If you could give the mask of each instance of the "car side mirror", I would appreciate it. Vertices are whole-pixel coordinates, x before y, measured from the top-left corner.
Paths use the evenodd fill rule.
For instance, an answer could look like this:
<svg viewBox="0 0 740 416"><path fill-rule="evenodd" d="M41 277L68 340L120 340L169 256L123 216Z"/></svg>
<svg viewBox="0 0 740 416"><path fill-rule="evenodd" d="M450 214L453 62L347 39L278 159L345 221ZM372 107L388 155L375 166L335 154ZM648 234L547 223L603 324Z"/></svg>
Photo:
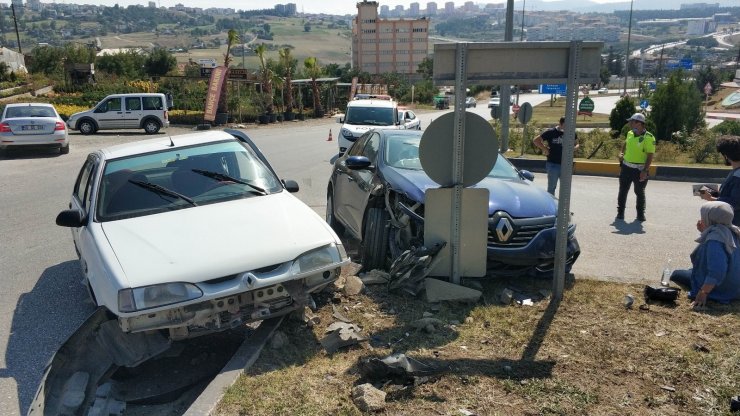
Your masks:
<svg viewBox="0 0 740 416"><path fill-rule="evenodd" d="M531 172L527 170L521 170L520 173L522 177L530 181L534 181L534 174Z"/></svg>
<svg viewBox="0 0 740 416"><path fill-rule="evenodd" d="M354 170L366 169L371 166L371 161L367 157L363 156L351 156L346 159L345 163L348 168Z"/></svg>
<svg viewBox="0 0 740 416"><path fill-rule="evenodd" d="M56 224L59 226L74 228L78 228L84 225L87 221L87 217L83 211L78 209L68 209L60 212L56 218Z"/></svg>
<svg viewBox="0 0 740 416"><path fill-rule="evenodd" d="M291 193L294 193L299 191L299 186L297 182L293 180L282 180L283 184L286 190Z"/></svg>
<svg viewBox="0 0 740 416"><path fill-rule="evenodd" d="M345 123L344 122L344 116L339 116L338 118L337 116L337 120L339 124Z"/></svg>

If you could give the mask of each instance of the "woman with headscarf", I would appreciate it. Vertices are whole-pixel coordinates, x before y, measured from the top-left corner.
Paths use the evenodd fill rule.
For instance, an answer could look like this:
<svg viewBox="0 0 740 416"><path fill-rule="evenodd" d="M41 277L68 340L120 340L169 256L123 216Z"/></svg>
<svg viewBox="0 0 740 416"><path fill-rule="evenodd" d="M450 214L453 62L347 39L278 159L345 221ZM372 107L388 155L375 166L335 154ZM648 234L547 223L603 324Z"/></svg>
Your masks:
<svg viewBox="0 0 740 416"><path fill-rule="evenodd" d="M700 209L701 218L697 221L697 230L702 233L697 240L699 244L691 254L693 269L673 271L670 280L689 289L689 298L693 300L692 307L702 307L706 305L707 300L723 303L728 303L734 300L740 299L740 228L732 224L734 214L732 206L724 202L714 201L703 204Z"/></svg>

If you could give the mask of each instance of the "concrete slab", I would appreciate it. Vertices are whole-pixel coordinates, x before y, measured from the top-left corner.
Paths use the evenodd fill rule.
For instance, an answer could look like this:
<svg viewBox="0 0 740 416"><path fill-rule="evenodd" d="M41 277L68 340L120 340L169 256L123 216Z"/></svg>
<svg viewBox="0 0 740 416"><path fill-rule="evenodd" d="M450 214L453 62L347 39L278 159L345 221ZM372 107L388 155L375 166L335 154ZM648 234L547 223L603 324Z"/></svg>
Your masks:
<svg viewBox="0 0 740 416"><path fill-rule="evenodd" d="M482 293L481 291L454 284L436 279L427 278L425 281L426 297L429 302L451 301L468 302L477 302Z"/></svg>

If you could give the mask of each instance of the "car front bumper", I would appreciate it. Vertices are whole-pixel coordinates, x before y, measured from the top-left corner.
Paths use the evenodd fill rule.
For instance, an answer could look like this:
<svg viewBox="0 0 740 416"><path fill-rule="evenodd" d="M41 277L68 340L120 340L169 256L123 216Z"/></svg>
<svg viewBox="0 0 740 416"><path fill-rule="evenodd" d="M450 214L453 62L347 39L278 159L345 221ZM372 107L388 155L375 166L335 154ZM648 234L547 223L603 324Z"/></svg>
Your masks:
<svg viewBox="0 0 740 416"><path fill-rule="evenodd" d="M517 274L532 271L544 272L553 270L555 261L556 233L555 227L542 230L524 246L508 248L489 244L487 250L488 270L489 274L496 275ZM566 248L566 270L574 264L580 254L580 247L575 234L576 225L569 225L568 236Z"/></svg>

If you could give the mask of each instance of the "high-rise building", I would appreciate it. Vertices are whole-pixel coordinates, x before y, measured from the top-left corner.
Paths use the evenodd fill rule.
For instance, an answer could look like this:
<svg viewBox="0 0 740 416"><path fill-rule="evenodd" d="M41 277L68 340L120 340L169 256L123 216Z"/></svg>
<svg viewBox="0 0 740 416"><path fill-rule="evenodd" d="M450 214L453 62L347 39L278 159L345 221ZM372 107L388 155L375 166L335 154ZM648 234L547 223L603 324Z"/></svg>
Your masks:
<svg viewBox="0 0 740 416"><path fill-rule="evenodd" d="M408 17L419 17L420 15L420 7L418 2L412 2L410 5L409 11L407 14Z"/></svg>
<svg viewBox="0 0 740 416"><path fill-rule="evenodd" d="M455 10L454 2L446 2L445 5L444 9L446 14L454 14Z"/></svg>
<svg viewBox="0 0 740 416"><path fill-rule="evenodd" d="M297 7L295 3L290 3L286 4L286 15L289 16L295 16L297 12Z"/></svg>
<svg viewBox="0 0 740 416"><path fill-rule="evenodd" d="M427 5L426 11L426 15L431 16L435 16L437 13L437 3L435 2L428 2Z"/></svg>
<svg viewBox="0 0 740 416"><path fill-rule="evenodd" d="M378 2L365 0L357 3L358 13L353 22L352 35L352 62L353 68L372 74L388 73L392 72L402 74L416 74L419 65L428 54L429 41L428 37L429 21L426 17L415 19L380 19L378 15Z"/></svg>

